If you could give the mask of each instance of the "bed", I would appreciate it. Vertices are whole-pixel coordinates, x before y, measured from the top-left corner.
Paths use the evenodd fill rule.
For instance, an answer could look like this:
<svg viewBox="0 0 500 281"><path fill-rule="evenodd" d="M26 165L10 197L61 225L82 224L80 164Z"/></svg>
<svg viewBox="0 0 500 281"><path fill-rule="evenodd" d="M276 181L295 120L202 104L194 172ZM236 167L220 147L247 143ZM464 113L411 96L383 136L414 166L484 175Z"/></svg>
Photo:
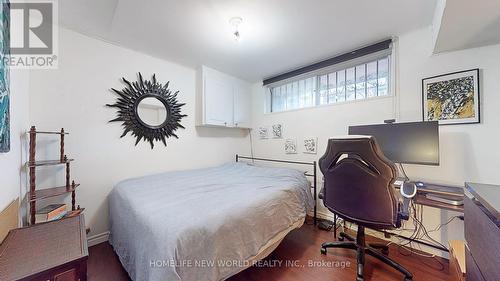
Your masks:
<svg viewBox="0 0 500 281"><path fill-rule="evenodd" d="M303 172L290 169L262 167L236 162L210 168L184 171L170 172L122 181L115 186L109 196L110 226L110 242L124 267L134 281L153 280L181 280L185 281L198 280L224 280L250 266L273 251L290 231L301 226L308 211L314 208L311 186Z"/></svg>

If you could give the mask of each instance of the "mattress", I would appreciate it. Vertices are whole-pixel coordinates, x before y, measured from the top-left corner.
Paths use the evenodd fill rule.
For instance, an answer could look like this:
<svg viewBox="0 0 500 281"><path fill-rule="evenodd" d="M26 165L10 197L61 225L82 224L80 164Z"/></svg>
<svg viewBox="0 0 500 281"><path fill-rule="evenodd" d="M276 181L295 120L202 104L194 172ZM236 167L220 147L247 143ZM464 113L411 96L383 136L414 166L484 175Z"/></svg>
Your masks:
<svg viewBox="0 0 500 281"><path fill-rule="evenodd" d="M302 172L289 169L259 167L241 163L228 163L217 167L184 171L170 172L122 181L115 186L109 196L110 228L110 242L130 276L134 281L151 280L223 280L252 265L253 261L263 258L269 249L274 249L290 230L301 225L307 212L314 207L309 183Z"/></svg>

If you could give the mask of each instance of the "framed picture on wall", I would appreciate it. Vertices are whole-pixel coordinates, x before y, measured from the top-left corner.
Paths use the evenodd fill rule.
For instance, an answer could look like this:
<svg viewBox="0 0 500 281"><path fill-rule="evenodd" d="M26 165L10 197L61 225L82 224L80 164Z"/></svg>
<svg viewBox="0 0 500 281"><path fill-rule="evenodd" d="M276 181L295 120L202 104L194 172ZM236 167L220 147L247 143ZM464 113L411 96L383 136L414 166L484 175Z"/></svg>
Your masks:
<svg viewBox="0 0 500 281"><path fill-rule="evenodd" d="M283 128L282 124L275 124L273 125L272 126L272 137L275 138L279 138L279 139L283 137Z"/></svg>
<svg viewBox="0 0 500 281"><path fill-rule="evenodd" d="M259 134L259 138L262 139L267 139L269 138L269 134L268 129L267 127L259 127L258 134Z"/></svg>
<svg viewBox="0 0 500 281"><path fill-rule="evenodd" d="M297 143L296 139L286 139L284 143L284 149L286 154L297 154Z"/></svg>
<svg viewBox="0 0 500 281"><path fill-rule="evenodd" d="M480 100L479 77L479 69L473 69L471 70L462 71L426 78L422 80L422 89L423 101L422 103L423 121L439 121L439 125L480 123Z"/></svg>
<svg viewBox="0 0 500 281"><path fill-rule="evenodd" d="M7 60L10 54L10 34L9 1L3 1L0 4L0 46L0 119L0 153L5 153L10 151L10 101L9 92L10 94L9 85L9 68L7 64Z"/></svg>
<svg viewBox="0 0 500 281"><path fill-rule="evenodd" d="M304 147L304 151L303 152L307 154L317 154L317 137L308 137L304 138L304 144L303 142Z"/></svg>

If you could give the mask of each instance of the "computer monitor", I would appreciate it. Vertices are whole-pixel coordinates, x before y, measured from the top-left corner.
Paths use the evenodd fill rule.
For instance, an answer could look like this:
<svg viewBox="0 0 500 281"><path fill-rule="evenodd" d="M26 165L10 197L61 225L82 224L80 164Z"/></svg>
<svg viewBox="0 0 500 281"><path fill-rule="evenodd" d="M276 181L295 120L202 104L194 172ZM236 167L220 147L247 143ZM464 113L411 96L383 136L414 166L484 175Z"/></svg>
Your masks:
<svg viewBox="0 0 500 281"><path fill-rule="evenodd" d="M355 126L349 126L349 135L369 135L374 137L387 158L397 163L417 164L428 165L439 165L439 128L437 120L430 122L397 123L375 125Z"/></svg>

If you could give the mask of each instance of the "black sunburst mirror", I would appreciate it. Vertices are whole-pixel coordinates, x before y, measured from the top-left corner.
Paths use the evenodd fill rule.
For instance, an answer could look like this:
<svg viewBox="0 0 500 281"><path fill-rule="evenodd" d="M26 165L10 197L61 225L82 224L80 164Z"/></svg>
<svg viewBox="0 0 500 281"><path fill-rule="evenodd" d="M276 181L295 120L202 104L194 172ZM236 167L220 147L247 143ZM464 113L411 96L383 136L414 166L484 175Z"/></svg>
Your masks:
<svg viewBox="0 0 500 281"><path fill-rule="evenodd" d="M129 132L136 137L136 145L143 139L151 144L153 150L155 141L162 141L166 147L166 138L174 137L179 138L174 132L180 128L185 129L180 123L182 118L188 116L181 113L181 107L186 104L177 102L177 95L180 91L172 92L169 88L169 82L162 84L157 82L155 75L153 75L151 80L144 80L140 72L138 75L138 81L132 83L122 77L122 79L126 86L123 90L110 89L118 95L116 103L112 104L106 104L106 106L118 108L117 113L118 117L108 122L123 122L124 131L121 137L124 137ZM156 122L146 118L151 113L141 114L141 108L148 108L158 112ZM157 103L154 105L145 102L149 100Z"/></svg>

